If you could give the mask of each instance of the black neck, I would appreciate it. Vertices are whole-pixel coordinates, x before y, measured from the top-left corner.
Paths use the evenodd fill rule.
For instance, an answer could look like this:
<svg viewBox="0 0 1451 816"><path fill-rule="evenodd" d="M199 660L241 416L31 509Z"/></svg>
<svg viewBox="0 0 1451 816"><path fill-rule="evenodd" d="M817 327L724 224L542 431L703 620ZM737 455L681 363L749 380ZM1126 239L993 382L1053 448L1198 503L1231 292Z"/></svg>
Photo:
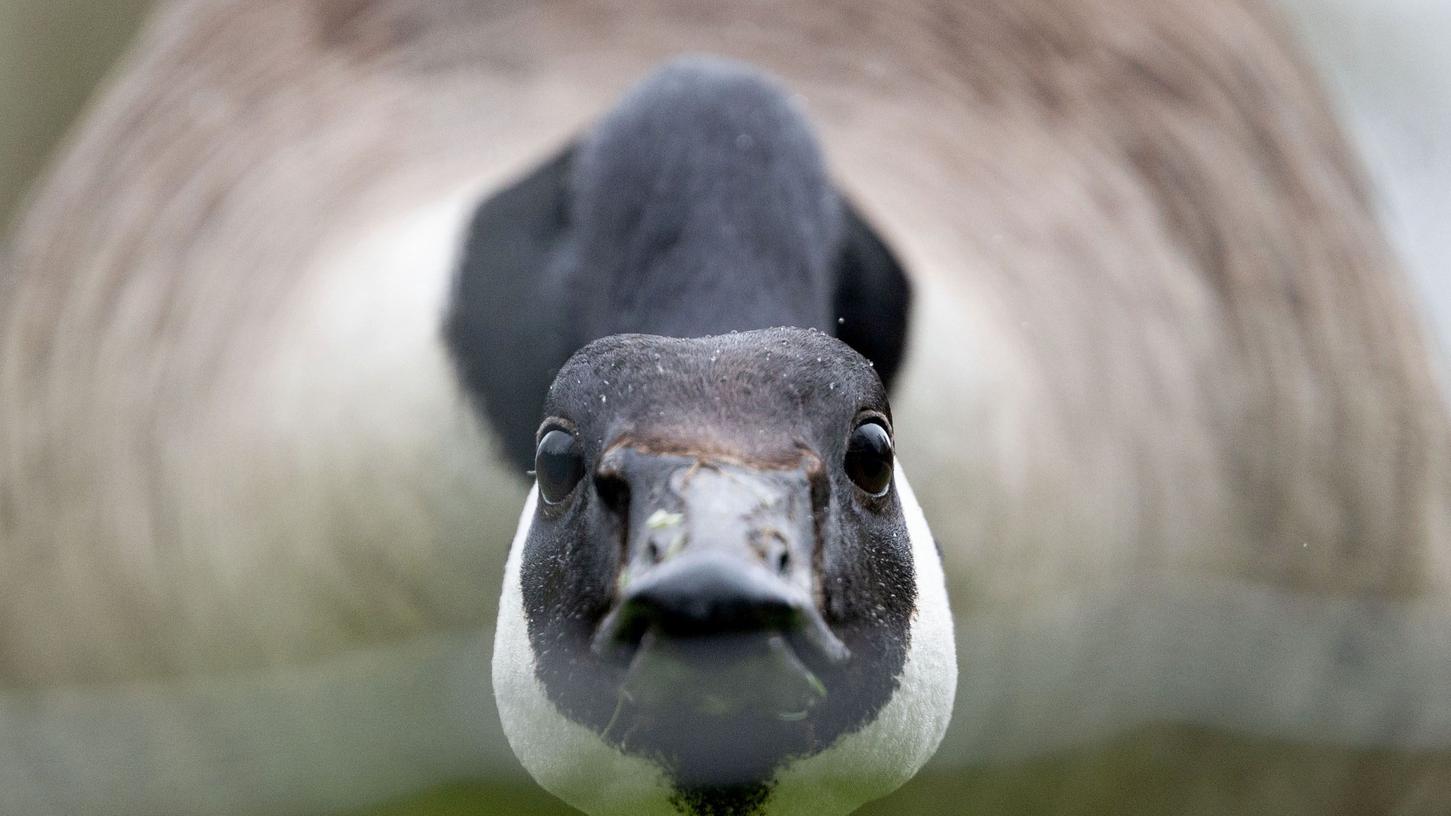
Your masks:
<svg viewBox="0 0 1451 816"><path fill-rule="evenodd" d="M590 133L527 177L482 203L472 220L446 334L462 379L504 441L507 452L524 470L533 459L533 438L545 393L557 369L584 343L611 334L640 333L687 337L778 326L812 327L836 333L874 362L886 383L899 364L905 333L908 286L891 254L830 185L816 140L802 115L775 83L736 63L692 58L669 64L637 86Z"/></svg>
<svg viewBox="0 0 1451 816"><path fill-rule="evenodd" d="M626 332L696 336L783 325L827 329L832 322L834 253L840 241L840 203L826 176L820 151L807 123L777 86L731 63L691 61L674 64L638 85L578 144L570 171L565 217L572 223L572 260L565 285L574 296L585 339Z"/></svg>

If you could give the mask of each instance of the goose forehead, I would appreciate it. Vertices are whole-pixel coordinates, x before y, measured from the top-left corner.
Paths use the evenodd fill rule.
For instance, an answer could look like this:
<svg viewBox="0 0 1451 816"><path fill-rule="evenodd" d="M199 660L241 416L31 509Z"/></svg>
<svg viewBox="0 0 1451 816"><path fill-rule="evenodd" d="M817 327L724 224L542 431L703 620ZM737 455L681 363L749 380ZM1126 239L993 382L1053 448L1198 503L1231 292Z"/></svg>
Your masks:
<svg viewBox="0 0 1451 816"><path fill-rule="evenodd" d="M597 339L578 350L560 370L559 379L606 376L610 371L652 375L665 380L698 375L703 371L714 371L745 379L768 379L783 372L802 378L845 377L862 386L875 379L869 362L845 343L819 330L808 328L780 327L697 337L668 337L645 334L618 334Z"/></svg>
<svg viewBox="0 0 1451 816"><path fill-rule="evenodd" d="M685 440L709 437L713 430L745 419L754 431L770 428L772 422L810 427L840 423L863 409L891 416L886 394L870 363L841 341L814 330L782 328L686 339L638 335L611 336L585 346L562 367L550 389L545 405L545 415L565 417L576 423L622 418L662 428L674 424L676 431L654 431L664 445L679 447Z"/></svg>

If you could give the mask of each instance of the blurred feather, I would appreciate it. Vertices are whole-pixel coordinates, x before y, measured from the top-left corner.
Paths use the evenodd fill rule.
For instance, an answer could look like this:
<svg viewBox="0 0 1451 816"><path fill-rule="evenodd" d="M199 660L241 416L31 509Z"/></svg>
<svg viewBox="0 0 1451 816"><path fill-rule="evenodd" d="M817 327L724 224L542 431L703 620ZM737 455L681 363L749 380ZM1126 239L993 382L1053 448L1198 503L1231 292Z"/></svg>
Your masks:
<svg viewBox="0 0 1451 816"><path fill-rule="evenodd" d="M901 449L948 558L963 659L959 718L933 770L878 813L1447 812L1451 797L1451 432L1413 297L1377 217L1438 302L1446 188L1420 159L1441 165L1444 76L1400 47L1361 75L1365 45L1337 51L1340 32L1375 37L1363 7L1287 1L1360 140L1356 156L1277 16L1252 2L883 4L425 3L420 0L182 1L160 8L30 200L11 243L0 314L0 812L317 812L364 806L465 777L514 784L487 692L486 647L474 638L491 617L505 546L523 491L453 384L438 338L463 223L476 199L553 151L655 63L683 49L739 55L783 76L819 124L836 177L893 243L916 278L920 308L894 408Z"/></svg>

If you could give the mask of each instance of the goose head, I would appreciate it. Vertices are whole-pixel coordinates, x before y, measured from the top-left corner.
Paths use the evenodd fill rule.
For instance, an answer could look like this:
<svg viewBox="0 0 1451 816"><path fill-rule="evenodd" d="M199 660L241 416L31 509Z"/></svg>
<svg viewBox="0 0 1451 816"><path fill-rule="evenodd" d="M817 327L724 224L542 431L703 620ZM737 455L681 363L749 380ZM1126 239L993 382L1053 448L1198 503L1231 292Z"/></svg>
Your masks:
<svg viewBox="0 0 1451 816"><path fill-rule="evenodd" d="M819 331L781 328L689 339L632 334L607 337L587 345L561 369L548 394L536 446L536 485L524 510L508 564L494 659L495 688L506 733L523 763L547 789L590 814L842 814L907 780L936 748L950 715L955 679L951 627L939 557L893 452L891 413L885 389L866 358Z"/></svg>

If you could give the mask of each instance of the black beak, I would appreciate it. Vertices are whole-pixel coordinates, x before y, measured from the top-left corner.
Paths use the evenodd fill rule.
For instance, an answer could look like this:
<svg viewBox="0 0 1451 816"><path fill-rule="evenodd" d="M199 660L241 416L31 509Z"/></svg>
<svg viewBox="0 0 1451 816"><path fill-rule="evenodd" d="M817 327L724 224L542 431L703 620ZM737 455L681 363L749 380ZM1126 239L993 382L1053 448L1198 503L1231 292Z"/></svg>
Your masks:
<svg viewBox="0 0 1451 816"><path fill-rule="evenodd" d="M607 454L597 478L623 480L629 507L615 508L627 515L626 560L619 579L617 601L598 628L592 645L597 655L616 660L627 659L647 635L679 641L741 636L782 637L807 661L837 665L849 659L849 651L827 625L817 605L815 502L826 491L813 489L809 463L793 468L754 468L739 464L714 463L687 456L648 454L622 447Z"/></svg>
<svg viewBox="0 0 1451 816"><path fill-rule="evenodd" d="M707 551L687 554L651 569L630 585L620 601L599 626L593 645L596 653L606 657L628 651L648 630L674 638L753 633L785 635L794 645L805 645L810 653L831 664L843 663L851 655L843 643L832 633L807 594L768 571L738 559Z"/></svg>

